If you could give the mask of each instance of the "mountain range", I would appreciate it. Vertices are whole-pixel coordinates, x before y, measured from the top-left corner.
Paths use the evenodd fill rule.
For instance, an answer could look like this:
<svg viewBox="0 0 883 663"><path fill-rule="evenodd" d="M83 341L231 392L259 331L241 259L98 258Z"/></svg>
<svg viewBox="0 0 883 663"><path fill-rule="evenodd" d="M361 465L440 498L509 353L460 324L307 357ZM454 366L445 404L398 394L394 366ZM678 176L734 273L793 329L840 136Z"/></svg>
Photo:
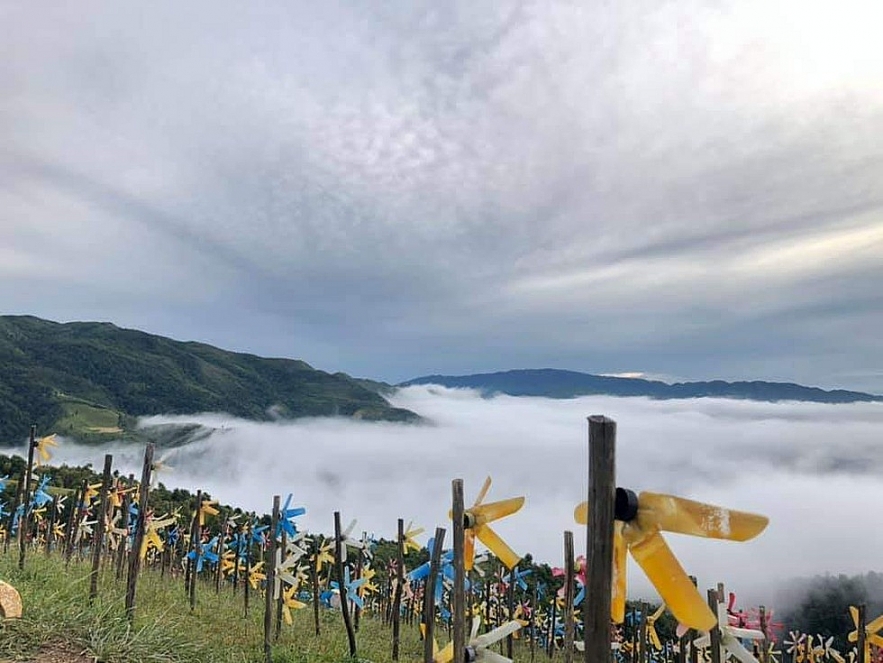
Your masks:
<svg viewBox="0 0 883 663"><path fill-rule="evenodd" d="M255 420L335 415L369 420L418 421L416 413L391 406L384 397L345 374L319 371L303 361L230 352L202 343L180 341L99 322L57 323L30 316L0 316L0 445L20 444L27 437L31 423L37 424L38 434L56 433L88 441L144 436L144 431L136 426L138 416L220 412ZM157 431L168 437L168 426Z"/></svg>
<svg viewBox="0 0 883 663"><path fill-rule="evenodd" d="M432 375L420 377L401 383L401 387L422 384L434 384L454 388L468 388L480 391L483 395L504 394L516 396L534 396L554 398L570 398L586 395L604 395L628 397L642 396L657 399L677 399L709 397L743 399L772 402L785 401L804 401L822 403L843 403L883 401L883 396L844 390L828 390L791 383L760 381L745 381L729 382L718 380L713 381L668 383L640 378L606 376L573 371L548 369L526 369L465 375Z"/></svg>

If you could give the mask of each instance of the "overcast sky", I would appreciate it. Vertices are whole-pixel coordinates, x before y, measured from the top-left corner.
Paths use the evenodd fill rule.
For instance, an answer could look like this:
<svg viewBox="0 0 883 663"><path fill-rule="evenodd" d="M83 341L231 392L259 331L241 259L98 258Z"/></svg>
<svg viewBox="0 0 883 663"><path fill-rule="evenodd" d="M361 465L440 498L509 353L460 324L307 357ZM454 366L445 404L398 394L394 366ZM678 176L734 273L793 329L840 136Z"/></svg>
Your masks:
<svg viewBox="0 0 883 663"><path fill-rule="evenodd" d="M883 392L883 56L878 33L883 17L880 2L807 3L799 1L463 2L88 2L42 4L0 0L0 310L61 320L99 320L260 354L302 358L320 368L395 381L420 375L548 366L600 372L635 371L678 378L765 378Z"/></svg>
<svg viewBox="0 0 883 663"><path fill-rule="evenodd" d="M553 565L561 565L564 529L574 530L577 551L585 550L585 532L573 520L574 505L585 499L587 488L587 415L603 413L617 420L617 481L630 489L668 493L769 516L769 526L757 539L743 544L667 534L667 540L686 568L697 575L704 589L722 580L742 598L778 607L777 590L786 579L829 573L857 574L879 569L883 534L867 511L883 491L883 453L879 434L883 421L883 404L762 403L712 399L657 401L641 398L589 397L565 400L505 397L481 399L474 392L423 386L401 390L394 398L395 404L419 411L434 422L425 426L360 422L333 418L271 423L248 422L221 415L152 419L157 421L200 421L219 430L211 438L162 454L168 467L158 478L167 485L206 490L226 503L263 512L270 510L273 494L293 494L293 503L308 508L300 526L312 532L331 532L335 509L377 537L394 538L396 518L412 520L432 533L437 525L448 528L452 478L463 478L466 503L472 504L486 475L494 478L487 502L525 494L526 503L520 512L492 525L521 555L527 552ZM77 446L65 441L54 451L54 462L89 462L100 468L104 452L114 453L114 465L123 472L140 473L144 448L130 445ZM640 570L631 567L632 595L655 596Z"/></svg>

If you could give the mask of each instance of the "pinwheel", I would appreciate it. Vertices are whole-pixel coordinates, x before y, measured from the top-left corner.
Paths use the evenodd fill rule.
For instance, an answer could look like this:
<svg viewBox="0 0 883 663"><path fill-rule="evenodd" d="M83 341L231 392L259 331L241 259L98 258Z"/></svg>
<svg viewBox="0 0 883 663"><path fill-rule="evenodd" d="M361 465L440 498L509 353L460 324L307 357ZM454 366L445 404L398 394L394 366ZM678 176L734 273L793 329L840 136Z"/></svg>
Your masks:
<svg viewBox="0 0 883 663"><path fill-rule="evenodd" d="M44 475L35 489L32 499L32 507L38 509L51 502L52 498L48 493L46 489L47 489L50 479L49 475Z"/></svg>
<svg viewBox="0 0 883 663"><path fill-rule="evenodd" d="M357 523L357 522L354 518L349 524L340 534L340 539L341 543L340 548L341 561L345 563L347 559L347 549L350 547L362 550L363 548L363 543L359 540L353 539L351 535Z"/></svg>
<svg viewBox="0 0 883 663"><path fill-rule="evenodd" d="M806 647L806 635L797 631L790 631L788 637L784 642L787 647L786 652L790 655L792 660L796 663L801 663L804 659Z"/></svg>
<svg viewBox="0 0 883 663"><path fill-rule="evenodd" d="M615 501L613 590L612 615L614 622L621 623L624 617L626 589L626 551L630 552L632 556L656 589L677 620L688 627L706 631L713 627L717 619L661 535L661 530L707 538L741 541L752 539L764 530L769 520L765 516L728 509L669 495L643 492L639 495L628 489L617 488ZM575 518L581 525L588 522L588 504L584 502L576 507Z"/></svg>
<svg viewBox="0 0 883 663"><path fill-rule="evenodd" d="M5 475L2 477L0 477L0 493L4 492L6 488L6 485L9 479L9 475Z"/></svg>
<svg viewBox="0 0 883 663"><path fill-rule="evenodd" d="M481 619L475 618L472 623L472 627L466 650L465 660L481 663L512 663L512 659L507 658L491 650L490 647L494 644L513 634L521 628L521 624L516 621L510 621L486 633L479 635ZM434 663L452 663L454 655L453 642L449 642L443 649L437 652L437 646L433 643L435 652L433 659Z"/></svg>
<svg viewBox="0 0 883 663"><path fill-rule="evenodd" d="M320 572L324 564L334 564L333 545L333 541L330 539L325 539L321 545L319 545L315 553L315 557L316 573Z"/></svg>
<svg viewBox="0 0 883 663"><path fill-rule="evenodd" d="M757 659L745 648L739 639L745 639L761 641L766 637L761 631L730 626L727 621L727 612L724 603L718 603L717 609L718 615L718 624L721 636L720 641L721 647L743 663L757 663ZM711 641L710 634L706 634L694 641L695 646L702 648L708 647Z"/></svg>
<svg viewBox="0 0 883 663"><path fill-rule="evenodd" d="M770 641L768 645L767 654L767 659L769 663L781 663L781 650L776 649L775 642Z"/></svg>
<svg viewBox="0 0 883 663"><path fill-rule="evenodd" d="M376 571L369 567L362 569L361 576L365 581L363 585L359 588L359 593L362 598L377 591L378 587L374 584L373 580L376 575Z"/></svg>
<svg viewBox="0 0 883 663"><path fill-rule="evenodd" d="M423 547L416 541L416 537L424 532L425 528L420 527L416 528L413 527L413 522L409 522L404 532L404 542L403 540L404 554L407 555L409 550L418 551Z"/></svg>
<svg viewBox="0 0 883 663"><path fill-rule="evenodd" d="M503 576L503 581L507 586L510 582L514 581L517 587L518 587L523 591L527 591L528 587L526 580L526 578L532 574L532 569L522 569L524 570L515 569L509 574Z"/></svg>
<svg viewBox="0 0 883 663"><path fill-rule="evenodd" d="M167 463L168 459L177 453L178 449L172 449L164 454L159 458L154 460L150 468L149 485L151 488L155 488L158 483L158 479L159 473L175 469Z"/></svg>
<svg viewBox="0 0 883 663"><path fill-rule="evenodd" d="M38 453L38 457L36 460L36 465L39 466L50 461L52 456L49 450L50 447L57 447L56 435L52 434L41 438L35 442L35 449Z"/></svg>
<svg viewBox="0 0 883 663"><path fill-rule="evenodd" d="M486 504L482 504L491 484L491 477L488 475L473 505L464 511L464 568L468 571L473 569L475 554L475 540L476 536L508 569L513 569L521 558L511 548L488 524L492 522L515 513L523 506L525 497L521 496ZM448 517L452 517L451 511Z"/></svg>
<svg viewBox="0 0 883 663"><path fill-rule="evenodd" d="M821 635L817 635L817 644L813 649L812 653L814 658L832 659L838 663L845 663L845 659L839 651L832 646L835 637L831 636L826 639Z"/></svg>
<svg viewBox="0 0 883 663"><path fill-rule="evenodd" d="M291 625L293 621L291 614L291 609L301 609L307 606L306 604L298 600L296 594L298 586L292 585L282 592L282 601L281 605L282 609L282 614L286 624Z"/></svg>
<svg viewBox="0 0 883 663"><path fill-rule="evenodd" d="M101 486L101 482L91 484L87 484L85 492L83 498L83 503L87 505L91 504L92 501L99 496Z"/></svg>
<svg viewBox="0 0 883 663"><path fill-rule="evenodd" d="M65 524L57 522L53 526L53 535L56 540L64 539L65 533Z"/></svg>
<svg viewBox="0 0 883 663"><path fill-rule="evenodd" d="M745 626L749 628L766 631L767 637L772 641L776 641L784 628L784 623L774 620L774 610L769 608L764 609L764 616L763 625L761 622L760 610L757 608L753 608L748 611Z"/></svg>
<svg viewBox="0 0 883 663"><path fill-rule="evenodd" d="M146 556L148 546L152 545L159 554L164 551L164 543L159 534L159 530L177 523L177 513L155 518L151 517L146 527L141 549L140 554L143 560ZM217 562L218 560L216 553L212 561ZM198 570L201 570L201 564L198 564ZM218 541L215 537L214 542Z"/></svg>
<svg viewBox="0 0 883 663"><path fill-rule="evenodd" d="M660 618L664 611L666 606L663 602L652 614L647 617L646 622L646 629L648 638L653 647L659 652L663 649L662 643L655 626L656 621Z"/></svg>
<svg viewBox="0 0 883 663"><path fill-rule="evenodd" d="M283 582L291 586L297 586L298 580L292 575L291 570L305 554L304 550L294 543L285 546L287 550L283 551L280 546L275 553L275 570L273 596L278 599L281 591ZM301 539L306 534L301 534Z"/></svg>
<svg viewBox="0 0 883 663"><path fill-rule="evenodd" d="M289 539L293 539L297 534L297 529L293 521L293 519L306 513L306 509L302 507L291 508L290 505L293 495L289 493L279 514L279 519L276 531L276 537L279 539L284 531Z"/></svg>
<svg viewBox="0 0 883 663"><path fill-rule="evenodd" d="M186 556L195 566L196 573L201 573L205 562L213 563L217 563L219 559L219 555L215 552L218 536L205 543L199 542Z"/></svg>
<svg viewBox="0 0 883 663"><path fill-rule="evenodd" d="M199 527L204 527L206 516L213 515L218 515L219 511L216 507L218 500L203 500L200 505L199 512Z"/></svg>
<svg viewBox="0 0 883 663"><path fill-rule="evenodd" d="M361 586L366 582L365 578L359 578L351 581L349 567L344 567L344 586L346 590L347 601L350 601L360 608L364 608L364 603L358 591ZM331 581L330 587L339 591L340 586L337 581Z"/></svg>
<svg viewBox="0 0 883 663"><path fill-rule="evenodd" d="M93 532L93 528L92 526L96 524L96 520L88 520L88 513L83 515L82 519L78 523L74 538L74 543L79 544L81 540L85 539L87 536L91 536Z"/></svg>
<svg viewBox="0 0 883 663"><path fill-rule="evenodd" d="M248 581L253 590L258 590L260 583L266 580L266 575L262 570L264 562L260 561L250 567L248 573Z"/></svg>
<svg viewBox="0 0 883 663"><path fill-rule="evenodd" d="M861 654L861 663L867 663L870 659L870 645L872 644L878 647L883 647L883 637L878 633L883 627L883 615L882 615L865 624L865 651ZM856 629L852 631L848 634L848 641L854 643L858 641L859 616L859 609L853 606L849 606L849 611Z"/></svg>

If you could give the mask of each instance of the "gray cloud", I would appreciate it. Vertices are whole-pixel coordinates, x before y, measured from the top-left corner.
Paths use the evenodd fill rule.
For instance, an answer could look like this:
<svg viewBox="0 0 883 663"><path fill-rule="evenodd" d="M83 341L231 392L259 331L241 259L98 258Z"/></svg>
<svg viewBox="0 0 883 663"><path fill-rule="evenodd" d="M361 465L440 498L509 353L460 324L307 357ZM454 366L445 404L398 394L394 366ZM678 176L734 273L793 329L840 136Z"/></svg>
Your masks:
<svg viewBox="0 0 883 663"><path fill-rule="evenodd" d="M452 478L463 477L469 502L488 473L495 480L488 500L523 494L528 498L521 513L499 522L499 532L518 550L557 565L564 529L575 530L579 549L585 546L572 519L573 507L584 498L587 486L587 415L603 413L618 421L617 458L618 484L638 490L665 492L770 516L770 526L759 538L743 545L672 535L666 536L681 561L709 587L722 580L745 600L771 601L775 587L787 578L824 573L855 573L878 569L876 552L883 543L877 527L868 527L867 507L880 495L883 452L879 439L883 410L879 404L829 405L794 403L773 404L727 400L657 401L642 399L586 398L567 400L503 397L483 400L470 391L415 386L398 392L393 401L433 419L433 425L420 427L323 419L284 423L251 423L219 415L204 415L195 419L222 430L206 440L173 451L167 462L173 468L159 478L170 485L205 489L225 502L266 512L274 493L289 494L309 509L303 524L313 531L330 531L333 510L359 520L360 528L391 538L397 518L412 519L429 530L446 524ZM135 472L140 466L140 448L112 446L106 450L64 444L57 451L57 460L97 463L106 451L115 453L115 467ZM639 596L652 592L638 569L631 568L632 589ZM863 545L846 545L860 528ZM148 421L181 421L164 417Z"/></svg>
<svg viewBox="0 0 883 663"><path fill-rule="evenodd" d="M641 3L618 6L520 1L478 7L466 2L407 3L382 7L267 3L258 8L226 3L133 7L104 3L36 10L16 2L2 5L4 24L14 26L0 51L0 173L0 289L7 312L30 312L56 319L96 318L263 353L300 356L320 366L397 380L423 373L548 365L600 371L641 370L692 377L765 377L881 391L880 307L874 286L883 278L883 225L878 183L883 175L883 73L874 32L876 6L856 1L833 9L790 3Z"/></svg>

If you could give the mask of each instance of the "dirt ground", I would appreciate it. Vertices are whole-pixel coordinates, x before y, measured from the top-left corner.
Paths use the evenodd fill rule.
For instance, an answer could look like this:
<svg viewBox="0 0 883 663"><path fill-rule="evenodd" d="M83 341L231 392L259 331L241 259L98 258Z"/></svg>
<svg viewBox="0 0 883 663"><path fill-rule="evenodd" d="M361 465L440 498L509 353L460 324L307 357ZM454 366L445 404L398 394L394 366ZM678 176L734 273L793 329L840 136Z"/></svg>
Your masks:
<svg viewBox="0 0 883 663"><path fill-rule="evenodd" d="M51 643L43 646L35 658L28 659L23 663L95 663L95 659L86 655L77 649L70 645L65 643ZM5 660L0 660L0 663L9 663Z"/></svg>

